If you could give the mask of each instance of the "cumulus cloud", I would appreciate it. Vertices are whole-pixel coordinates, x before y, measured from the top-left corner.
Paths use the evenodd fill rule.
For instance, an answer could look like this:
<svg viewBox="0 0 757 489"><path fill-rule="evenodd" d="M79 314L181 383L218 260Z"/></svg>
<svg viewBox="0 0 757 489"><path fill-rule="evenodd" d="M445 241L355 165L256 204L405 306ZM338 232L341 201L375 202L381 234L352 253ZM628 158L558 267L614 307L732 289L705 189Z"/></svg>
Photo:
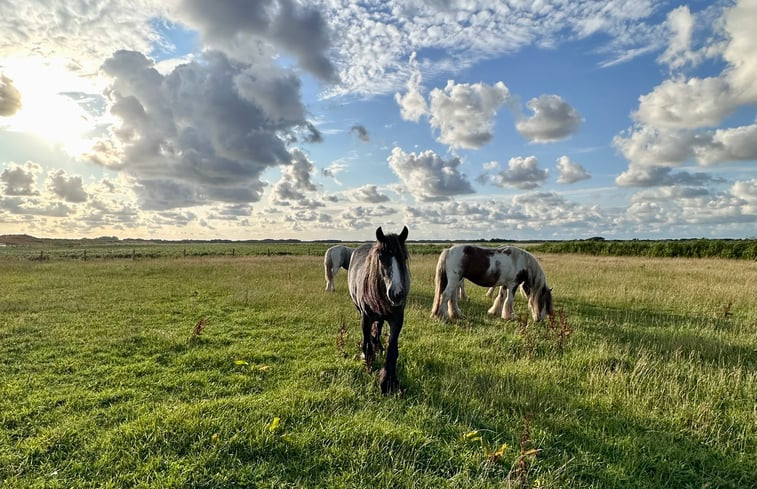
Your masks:
<svg viewBox="0 0 757 489"><path fill-rule="evenodd" d="M291 151L291 160L289 164L281 167L281 178L273 188L272 196L275 203L281 205L287 205L292 201L308 207L314 207L318 205L314 201L310 200L306 197L306 193L315 191L316 187L311 180L315 167L308 157L301 150L295 149Z"/></svg>
<svg viewBox="0 0 757 489"><path fill-rule="evenodd" d="M38 195L36 188L36 175L41 172L41 168L39 164L29 161L23 165L19 165L15 163L10 163L0 174L0 180L4 185L4 194L10 196L25 196Z"/></svg>
<svg viewBox="0 0 757 489"><path fill-rule="evenodd" d="M427 114L428 110L428 106L424 96L421 92L421 86L422 76L416 60L416 53L413 51L409 61L411 72L406 85L406 93L403 95L397 92L394 96L395 100L400 108L401 117L405 120L417 122L423 116Z"/></svg>
<svg viewBox="0 0 757 489"><path fill-rule="evenodd" d="M678 232L691 226L708 225L712 236L717 237L723 232L735 225L754 222L757 217L757 202L753 195L755 180L737 182L730 188L722 192L713 192L703 187L681 186L670 186L643 190L633 195L629 206L623 215L617 219L618 226L632 226L638 229L644 229L648 232Z"/></svg>
<svg viewBox="0 0 757 489"><path fill-rule="evenodd" d="M333 162L326 167L321 170L321 174L326 177L333 179L337 184L341 184L337 177L341 173L342 173L348 169L348 165L344 161L338 160Z"/></svg>
<svg viewBox="0 0 757 489"><path fill-rule="evenodd" d="M389 166L416 199L422 201L445 200L456 195L474 193L473 188L465 175L459 172L460 160L457 156L446 160L430 150L419 153L405 153L401 148L395 147L388 158Z"/></svg>
<svg viewBox="0 0 757 489"><path fill-rule="evenodd" d="M439 131L439 141L454 148L477 149L491 141L495 115L498 109L509 99L509 90L502 81L492 85L487 85L482 83L470 84L458 84L449 79L444 89L435 88L430 92L429 122L431 126Z"/></svg>
<svg viewBox="0 0 757 489"><path fill-rule="evenodd" d="M253 2L242 2L234 0L218 0L211 2L203 0L182 0L178 9L179 15L190 25L197 28L202 34L207 43L223 50L235 58L249 62L249 53L256 50L257 41L264 41L294 56L302 67L322 79L329 81L336 81L336 69L327 56L331 44L329 28L323 16L319 10L291 0L265 0Z"/></svg>
<svg viewBox="0 0 757 489"><path fill-rule="evenodd" d="M58 197L68 202L74 203L78 203L86 201L88 196L83 187L82 177L78 176L68 176L64 170L60 169L54 172L50 172L48 176L48 189Z"/></svg>
<svg viewBox="0 0 757 489"><path fill-rule="evenodd" d="M264 61L254 66L235 62L218 52L205 52L203 59L178 66L170 74L162 75L156 70L153 62L140 53L132 51L118 51L103 64L103 71L114 80L106 92L111 112L121 123L112 129L110 136L96 144L89 159L114 169L124 171L135 178L142 206L146 209L163 210L219 201L238 204L259 201L264 185L259 176L267 168L290 162L288 145L298 140L298 131L312 132L300 100L299 81L288 72ZM282 103L271 104L270 95Z"/></svg>
<svg viewBox="0 0 757 489"><path fill-rule="evenodd" d="M366 207L362 206L356 206L342 212L339 216L340 226L347 229L355 229L374 228L377 224L383 226L385 230L395 228L399 231L401 227L395 220L396 209L381 204Z"/></svg>
<svg viewBox="0 0 757 489"><path fill-rule="evenodd" d="M385 194L381 193L376 185L364 185L350 192L350 195L352 199L359 202L376 203L388 202L391 199Z"/></svg>
<svg viewBox="0 0 757 489"><path fill-rule="evenodd" d="M16 113L21 107L21 95L17 88L14 85L12 80L0 72L0 116L10 116Z"/></svg>
<svg viewBox="0 0 757 489"><path fill-rule="evenodd" d="M548 174L548 170L539 168L538 159L534 156L526 157L514 157L509 160L507 170L498 172L490 177L490 181L495 185L502 187L512 187L525 190L536 188L541 185L546 181Z"/></svg>
<svg viewBox="0 0 757 489"><path fill-rule="evenodd" d="M752 161L757 159L757 124L746 126L714 130L703 130L693 131L689 130L661 129L646 125L636 125L630 130L614 138L613 143L629 162L629 168L615 179L619 185L666 185L670 183L667 177L670 173L670 168L680 166L689 161L694 161L700 165L709 165L732 161Z"/></svg>
<svg viewBox="0 0 757 489"><path fill-rule="evenodd" d="M528 101L527 106L534 114L529 117L520 117L516 124L516 128L521 135L530 141L540 143L552 142L566 138L577 131L582 121L581 117L577 110L564 101L561 97L554 95L543 95Z"/></svg>
<svg viewBox="0 0 757 489"><path fill-rule="evenodd" d="M574 236L603 234L608 230L610 218L596 206L587 206L572 202L555 193L536 192L516 195L508 199L501 199L481 201L449 201L409 207L405 213L408 226L419 229L419 237L439 237L423 235L421 230L429 228L430 224L443 227L450 234L443 236L449 239L469 236L526 239L535 236Z"/></svg>
<svg viewBox="0 0 757 489"><path fill-rule="evenodd" d="M682 171L673 172L672 168L664 166L633 166L618 176L615 181L617 185L622 186L648 187L657 186L684 185L703 185L709 183L715 183L724 181L720 178L711 176L708 174L699 172L693 173Z"/></svg>
<svg viewBox="0 0 757 489"><path fill-rule="evenodd" d="M367 130L364 126L360 125L353 125L350 129L351 134L353 131L357 136L360 141L365 142L370 141L370 137Z"/></svg>
<svg viewBox="0 0 757 489"><path fill-rule="evenodd" d="M701 53L698 53L692 50L692 37L695 25L695 20L688 7L689 6L680 6L668 13L667 20L667 24L671 32L671 38L668 46L664 52L659 56L658 61L669 65L671 69L679 69L688 64L696 65L701 57Z"/></svg>
<svg viewBox="0 0 757 489"><path fill-rule="evenodd" d="M591 178L591 176L581 165L570 160L568 156L564 155L557 159L556 167L558 171L557 183L564 184L569 184L584 180Z"/></svg>
<svg viewBox="0 0 757 489"><path fill-rule="evenodd" d="M643 123L666 128L695 128L717 125L725 117L741 106L757 104L757 87L753 82L757 74L757 59L754 55L757 50L757 38L752 34L753 26L750 21L757 13L757 4L748 0L742 0L726 11L723 19L724 33L727 39L722 56L727 65L719 76L706 78L690 78L678 77L664 82L648 94L641 97L639 108L634 114L635 118ZM676 52L680 50L675 41L671 45Z"/></svg>

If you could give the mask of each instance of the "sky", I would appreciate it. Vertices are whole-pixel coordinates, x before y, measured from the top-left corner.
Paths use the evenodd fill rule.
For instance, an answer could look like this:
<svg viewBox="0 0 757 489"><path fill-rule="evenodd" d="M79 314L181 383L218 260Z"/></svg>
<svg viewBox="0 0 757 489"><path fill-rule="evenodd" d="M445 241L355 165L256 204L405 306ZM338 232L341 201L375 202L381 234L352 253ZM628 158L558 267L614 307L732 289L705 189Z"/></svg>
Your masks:
<svg viewBox="0 0 757 489"><path fill-rule="evenodd" d="M100 237L180 239L303 239L372 240L378 226L391 233L409 227L409 239L504 240L585 239L753 238L757 236L757 40L754 34L757 0L722 1L410 0L218 0L0 1L0 233L63 238Z"/></svg>

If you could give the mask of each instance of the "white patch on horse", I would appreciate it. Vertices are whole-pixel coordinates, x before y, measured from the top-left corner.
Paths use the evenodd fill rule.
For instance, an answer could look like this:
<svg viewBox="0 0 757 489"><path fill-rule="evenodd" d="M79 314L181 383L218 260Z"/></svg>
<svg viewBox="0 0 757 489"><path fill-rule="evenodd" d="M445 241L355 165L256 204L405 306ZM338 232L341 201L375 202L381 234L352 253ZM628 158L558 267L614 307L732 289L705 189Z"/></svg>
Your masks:
<svg viewBox="0 0 757 489"><path fill-rule="evenodd" d="M403 289L402 278L398 261L396 257L392 257L392 289L400 293Z"/></svg>

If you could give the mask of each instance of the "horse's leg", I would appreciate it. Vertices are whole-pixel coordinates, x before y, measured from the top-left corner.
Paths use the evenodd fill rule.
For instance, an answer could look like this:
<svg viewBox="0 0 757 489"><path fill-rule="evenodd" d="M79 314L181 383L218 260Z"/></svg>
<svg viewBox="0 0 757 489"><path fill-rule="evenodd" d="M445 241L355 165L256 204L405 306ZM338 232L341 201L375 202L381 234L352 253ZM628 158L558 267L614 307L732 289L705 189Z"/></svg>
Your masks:
<svg viewBox="0 0 757 489"><path fill-rule="evenodd" d="M375 353L371 337L373 321L368 315L362 314L362 328L363 336L361 356L367 368L369 371L375 358Z"/></svg>
<svg viewBox="0 0 757 489"><path fill-rule="evenodd" d="M508 320L514 319L514 315L513 306L514 298L517 291L518 285L516 285L511 289L507 288L507 296L502 313L502 318ZM506 289L503 286L502 289Z"/></svg>
<svg viewBox="0 0 757 489"><path fill-rule="evenodd" d="M462 316L462 314L457 304L457 296L461 282L459 278L450 274L448 277L448 282L442 294L440 308L443 314L446 312L446 319L455 319Z"/></svg>
<svg viewBox="0 0 757 489"><path fill-rule="evenodd" d="M371 330L371 339L373 344L374 352L379 355L383 354L385 350L381 338L382 334L383 320L378 320L373 323Z"/></svg>
<svg viewBox="0 0 757 489"><path fill-rule="evenodd" d="M440 317L440 308L442 296L442 294L440 291L438 294L435 292L431 310L431 316L432 318L436 317L436 318Z"/></svg>
<svg viewBox="0 0 757 489"><path fill-rule="evenodd" d="M399 382L397 378L396 367L398 356L398 340L403 324L404 311L400 311L396 317L389 319L390 332L388 345L386 353L386 359L384 363L384 367L380 370L378 378L382 393L385 395L399 391Z"/></svg>
<svg viewBox="0 0 757 489"><path fill-rule="evenodd" d="M486 293L486 297L490 297L494 296L496 289L496 287L489 287Z"/></svg>
<svg viewBox="0 0 757 489"><path fill-rule="evenodd" d="M324 265L324 273L326 282L326 286L325 290L328 292L332 292L333 290L333 282L331 278L329 267L328 265Z"/></svg>
<svg viewBox="0 0 757 489"><path fill-rule="evenodd" d="M461 280L460 283L459 290L459 294L458 296L460 300L467 300L467 295L464 284L464 280Z"/></svg>
<svg viewBox="0 0 757 489"><path fill-rule="evenodd" d="M505 295L506 288L501 286L497 294L496 294L494 302L490 309L487 312L489 315L498 316L502 313L502 308L505 301ZM493 289L497 289L494 286Z"/></svg>

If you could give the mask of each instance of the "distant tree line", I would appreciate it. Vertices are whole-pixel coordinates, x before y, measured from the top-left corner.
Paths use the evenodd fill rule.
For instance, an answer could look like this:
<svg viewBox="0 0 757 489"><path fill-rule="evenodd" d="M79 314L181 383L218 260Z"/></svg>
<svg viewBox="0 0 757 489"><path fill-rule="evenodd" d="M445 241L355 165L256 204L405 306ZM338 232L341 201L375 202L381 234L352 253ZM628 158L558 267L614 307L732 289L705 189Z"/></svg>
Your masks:
<svg viewBox="0 0 757 489"><path fill-rule="evenodd" d="M593 238L586 240L562 241L547 242L528 247L529 251L545 253L575 253L606 256L680 257L691 258L712 258L757 260L757 239L732 240L728 239L692 239L670 240L625 240L621 241Z"/></svg>

